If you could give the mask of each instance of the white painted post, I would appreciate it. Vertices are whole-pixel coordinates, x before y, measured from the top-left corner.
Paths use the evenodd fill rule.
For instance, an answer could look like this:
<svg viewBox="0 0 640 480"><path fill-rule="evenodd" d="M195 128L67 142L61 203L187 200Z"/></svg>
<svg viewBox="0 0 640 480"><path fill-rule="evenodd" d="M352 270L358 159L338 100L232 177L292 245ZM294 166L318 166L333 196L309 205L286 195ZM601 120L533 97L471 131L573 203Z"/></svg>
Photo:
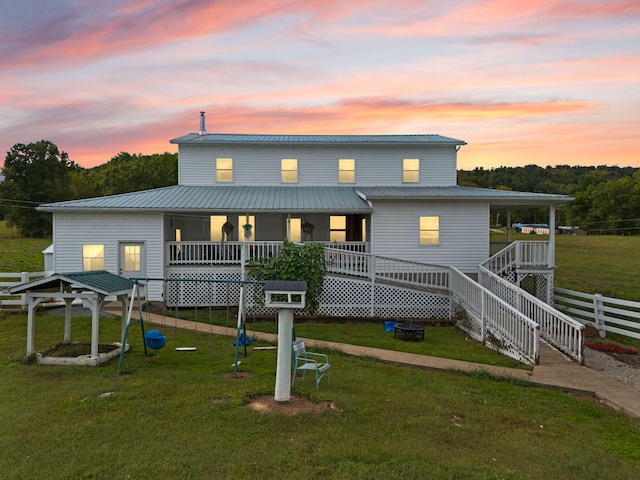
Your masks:
<svg viewBox="0 0 640 480"><path fill-rule="evenodd" d="M555 268L555 245L556 241L555 226L556 221L555 218L555 206L551 205L549 208L549 243L547 264L548 268ZM547 298L547 303L549 300Z"/></svg>
<svg viewBox="0 0 640 480"><path fill-rule="evenodd" d="M71 342L71 330L72 308L72 303L73 299L69 298L65 298L65 314L64 337L64 342Z"/></svg>
<svg viewBox="0 0 640 480"><path fill-rule="evenodd" d="M288 308L280 308L278 314L278 338L277 361L276 380L274 400L277 402L290 402L291 378L291 361L292 353L291 349L292 341L293 319L293 310Z"/></svg>
<svg viewBox="0 0 640 480"><path fill-rule="evenodd" d="M594 314L594 319L600 338L606 338L605 322L602 316L602 294L596 294L593 296Z"/></svg>
<svg viewBox="0 0 640 480"><path fill-rule="evenodd" d="M92 328L91 351L91 358L98 358L99 332L99 319L100 303L98 298L98 294L94 294L90 299L92 314Z"/></svg>
<svg viewBox="0 0 640 480"><path fill-rule="evenodd" d="M39 302L38 299L32 297L28 294L25 294L28 305L28 314L27 337L26 354L27 356L32 354L34 350L34 344L35 322L35 309Z"/></svg>
<svg viewBox="0 0 640 480"><path fill-rule="evenodd" d="M293 309L305 309L306 281L266 281L264 286L265 292L265 307L278 308L278 339L276 380L274 400L278 402L290 402L293 323Z"/></svg>

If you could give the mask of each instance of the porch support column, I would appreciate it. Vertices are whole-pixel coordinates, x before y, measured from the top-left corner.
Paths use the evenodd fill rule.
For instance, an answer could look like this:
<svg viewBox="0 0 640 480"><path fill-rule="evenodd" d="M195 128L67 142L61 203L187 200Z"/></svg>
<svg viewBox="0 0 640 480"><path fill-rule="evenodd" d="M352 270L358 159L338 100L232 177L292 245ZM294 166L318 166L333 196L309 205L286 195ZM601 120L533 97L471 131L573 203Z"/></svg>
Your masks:
<svg viewBox="0 0 640 480"><path fill-rule="evenodd" d="M506 240L509 245L511 242L511 211L507 209L506 226L507 224L506 233Z"/></svg>
<svg viewBox="0 0 640 480"><path fill-rule="evenodd" d="M550 204L549 209L549 239L548 260L547 258L549 268L555 268L555 250L556 230L555 225L556 221L555 216L555 206Z"/></svg>

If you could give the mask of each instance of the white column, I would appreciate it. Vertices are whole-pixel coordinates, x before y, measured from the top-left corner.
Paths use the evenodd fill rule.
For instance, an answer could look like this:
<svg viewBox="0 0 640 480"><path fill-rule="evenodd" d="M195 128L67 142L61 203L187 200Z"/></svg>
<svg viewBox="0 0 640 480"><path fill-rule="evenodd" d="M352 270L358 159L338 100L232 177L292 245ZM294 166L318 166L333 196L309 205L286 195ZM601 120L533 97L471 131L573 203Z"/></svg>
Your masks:
<svg viewBox="0 0 640 480"><path fill-rule="evenodd" d="M65 314L64 337L64 342L71 342L71 332L72 310L72 306L73 298L65 298Z"/></svg>
<svg viewBox="0 0 640 480"><path fill-rule="evenodd" d="M555 216L555 206L551 205L549 208L549 238L548 261L548 268L555 268L555 250L556 230L555 225L556 221Z"/></svg>
<svg viewBox="0 0 640 480"><path fill-rule="evenodd" d="M293 325L293 309L287 308L280 308L278 315L278 338L277 363L275 393L274 400L278 402L290 402L291 380L292 335Z"/></svg>
<svg viewBox="0 0 640 480"><path fill-rule="evenodd" d="M98 358L99 332L99 317L100 307L101 303L98 298L98 293L90 299L91 304L92 316L92 328L91 351L91 358Z"/></svg>

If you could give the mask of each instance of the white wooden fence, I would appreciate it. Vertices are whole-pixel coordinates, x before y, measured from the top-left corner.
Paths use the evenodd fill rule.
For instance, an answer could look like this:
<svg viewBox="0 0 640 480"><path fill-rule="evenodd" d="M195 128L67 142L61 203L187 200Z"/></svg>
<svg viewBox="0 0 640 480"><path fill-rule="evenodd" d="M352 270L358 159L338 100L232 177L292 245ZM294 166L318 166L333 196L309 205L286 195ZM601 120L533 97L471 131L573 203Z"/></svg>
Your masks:
<svg viewBox="0 0 640 480"><path fill-rule="evenodd" d="M598 329L600 337L604 338L607 332L614 333L633 338L640 339L640 302L629 301L603 296L599 294L590 294L559 288L554 288L554 307L584 324L592 326Z"/></svg>
<svg viewBox="0 0 640 480"><path fill-rule="evenodd" d="M4 293L4 289L17 285L28 282L35 279L41 278L51 273L52 272L0 272L0 306L4 307L7 306L25 306L26 304L25 294L19 295L11 295Z"/></svg>

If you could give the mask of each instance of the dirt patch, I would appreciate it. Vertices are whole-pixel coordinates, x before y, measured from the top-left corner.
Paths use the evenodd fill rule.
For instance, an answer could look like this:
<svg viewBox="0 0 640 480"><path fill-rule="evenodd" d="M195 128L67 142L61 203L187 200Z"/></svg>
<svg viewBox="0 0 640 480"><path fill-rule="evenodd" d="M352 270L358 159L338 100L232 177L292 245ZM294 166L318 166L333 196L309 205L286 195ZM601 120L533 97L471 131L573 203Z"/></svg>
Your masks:
<svg viewBox="0 0 640 480"><path fill-rule="evenodd" d="M291 416L300 413L309 413L316 414L328 411L340 411L333 402L319 402L315 403L303 396L292 395L290 402L275 402L273 395L264 395L252 399L247 405L252 410L263 413L269 413L276 412Z"/></svg>
<svg viewBox="0 0 640 480"><path fill-rule="evenodd" d="M91 354L91 343L87 342L63 342L41 352L43 357L77 357ZM98 344L98 353L108 353L118 348L118 345L110 344Z"/></svg>

